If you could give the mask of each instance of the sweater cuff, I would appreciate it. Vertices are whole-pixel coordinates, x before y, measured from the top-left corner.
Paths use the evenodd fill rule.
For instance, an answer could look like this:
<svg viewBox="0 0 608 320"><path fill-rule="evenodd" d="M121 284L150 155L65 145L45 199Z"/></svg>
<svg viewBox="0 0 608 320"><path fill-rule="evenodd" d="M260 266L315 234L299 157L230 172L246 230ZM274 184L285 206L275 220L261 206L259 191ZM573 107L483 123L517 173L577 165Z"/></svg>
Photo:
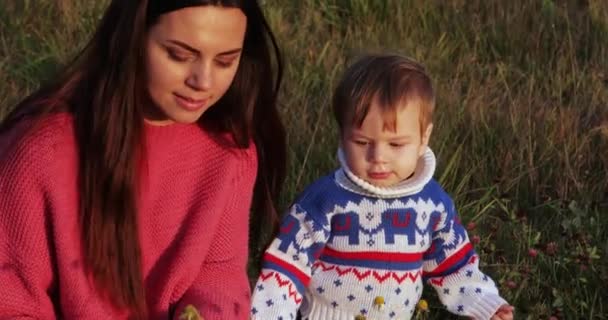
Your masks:
<svg viewBox="0 0 608 320"><path fill-rule="evenodd" d="M502 305L508 304L508 302L498 295L493 293L489 293L482 296L475 302L469 308L470 314L474 319L479 320L487 320L491 318Z"/></svg>

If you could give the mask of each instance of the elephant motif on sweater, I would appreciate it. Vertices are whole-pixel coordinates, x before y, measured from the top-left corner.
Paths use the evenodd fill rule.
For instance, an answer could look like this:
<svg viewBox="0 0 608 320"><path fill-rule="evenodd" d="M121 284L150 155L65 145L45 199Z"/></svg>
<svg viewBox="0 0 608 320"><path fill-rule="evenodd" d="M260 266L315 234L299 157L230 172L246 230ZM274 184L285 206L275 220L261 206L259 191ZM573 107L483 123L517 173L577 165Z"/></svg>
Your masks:
<svg viewBox="0 0 608 320"><path fill-rule="evenodd" d="M331 222L331 235L329 241L331 243L336 236L344 236L348 237L348 245L358 245L360 242L360 237L363 230L365 234L376 233L383 229L385 244L395 244L395 235L406 235L408 245L414 245L416 242L416 234L424 234L427 230L421 230L416 223L417 217L417 212L412 209L390 209L381 213L381 220L379 225L372 231L364 230L360 223L360 218L358 214L351 212L338 214L332 217Z"/></svg>

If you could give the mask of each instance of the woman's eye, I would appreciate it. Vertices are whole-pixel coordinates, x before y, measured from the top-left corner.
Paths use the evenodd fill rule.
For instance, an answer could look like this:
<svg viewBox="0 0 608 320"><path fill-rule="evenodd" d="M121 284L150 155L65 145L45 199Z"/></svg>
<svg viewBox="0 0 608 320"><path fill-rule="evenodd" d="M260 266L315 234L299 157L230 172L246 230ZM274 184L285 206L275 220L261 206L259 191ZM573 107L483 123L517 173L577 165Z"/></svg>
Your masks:
<svg viewBox="0 0 608 320"><path fill-rule="evenodd" d="M233 63L233 60L228 61L220 60L216 60L218 65L221 67L226 68L230 67Z"/></svg>
<svg viewBox="0 0 608 320"><path fill-rule="evenodd" d="M179 62L184 62L188 60L188 56L182 53L178 52L174 50L169 49L168 52L169 57L173 60Z"/></svg>

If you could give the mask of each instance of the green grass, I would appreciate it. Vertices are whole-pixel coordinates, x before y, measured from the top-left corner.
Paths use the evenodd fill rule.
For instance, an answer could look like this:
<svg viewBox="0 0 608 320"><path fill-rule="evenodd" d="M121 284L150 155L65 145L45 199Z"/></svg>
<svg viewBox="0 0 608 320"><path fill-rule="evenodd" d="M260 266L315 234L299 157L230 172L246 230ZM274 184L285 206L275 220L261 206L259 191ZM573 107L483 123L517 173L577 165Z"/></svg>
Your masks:
<svg viewBox="0 0 608 320"><path fill-rule="evenodd" d="M488 1L476 0L431 1L397 0L308 0L292 1L266 0L265 9L281 43L286 61L286 75L280 101L288 131L290 168L282 204L286 204L311 181L335 168L336 132L330 105L331 91L344 68L358 52L390 50L406 54L424 63L435 81L438 97L435 130L431 143L439 162L436 176L454 197L464 223L475 222L476 228L469 235L479 237L477 248L482 257L483 268L499 282L502 294L516 307L517 319L548 319L552 314L564 319L608 319L608 262L608 120L608 3L603 0L576 1L540 0ZM90 33L103 7L103 3L47 0L29 1L8 0L0 3L0 117L76 52ZM427 319L444 319L450 317L440 306L430 289L424 294L431 304ZM529 249L537 249L538 257L529 256Z"/></svg>

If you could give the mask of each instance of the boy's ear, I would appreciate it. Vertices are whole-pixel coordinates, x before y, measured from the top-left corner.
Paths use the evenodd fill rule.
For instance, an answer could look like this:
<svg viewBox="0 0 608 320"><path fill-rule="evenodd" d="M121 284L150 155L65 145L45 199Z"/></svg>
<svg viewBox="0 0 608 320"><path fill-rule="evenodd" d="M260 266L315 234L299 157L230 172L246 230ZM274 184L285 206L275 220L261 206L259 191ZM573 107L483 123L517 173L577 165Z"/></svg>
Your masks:
<svg viewBox="0 0 608 320"><path fill-rule="evenodd" d="M429 145L429 141L431 138L431 134L433 131L433 125L434 124L430 123L426 126L426 130L424 130L424 134L422 136L422 143L425 147Z"/></svg>
<svg viewBox="0 0 608 320"><path fill-rule="evenodd" d="M433 128L433 124L431 123L429 124L428 124L423 134L422 139L422 144L421 142L422 147L420 152L423 154L424 153L426 148L428 145L432 131Z"/></svg>

